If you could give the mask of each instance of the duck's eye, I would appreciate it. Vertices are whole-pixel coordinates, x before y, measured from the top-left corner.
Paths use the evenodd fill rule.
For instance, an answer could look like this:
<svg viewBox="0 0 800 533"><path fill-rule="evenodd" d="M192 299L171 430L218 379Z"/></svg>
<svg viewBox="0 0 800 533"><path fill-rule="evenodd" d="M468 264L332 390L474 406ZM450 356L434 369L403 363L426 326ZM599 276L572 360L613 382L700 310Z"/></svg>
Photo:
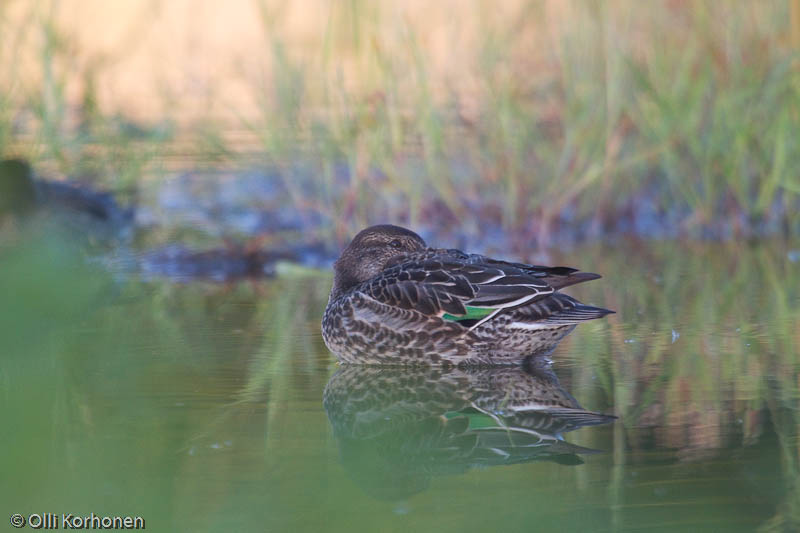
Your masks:
<svg viewBox="0 0 800 533"><path fill-rule="evenodd" d="M402 244L400 240L395 239L389 243L392 248L399 249L402 247Z"/></svg>

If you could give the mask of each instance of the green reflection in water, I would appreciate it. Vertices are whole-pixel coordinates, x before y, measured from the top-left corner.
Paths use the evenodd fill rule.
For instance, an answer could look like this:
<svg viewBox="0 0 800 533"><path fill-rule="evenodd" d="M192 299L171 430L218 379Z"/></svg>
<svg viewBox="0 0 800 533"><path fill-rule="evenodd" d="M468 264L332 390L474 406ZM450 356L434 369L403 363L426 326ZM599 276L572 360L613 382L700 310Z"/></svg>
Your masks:
<svg viewBox="0 0 800 533"><path fill-rule="evenodd" d="M798 346L800 342L800 274L785 243L766 247L620 245L617 250L584 248L562 261L602 272L605 280L570 292L582 300L618 310L616 317L579 327L553 354L560 393L592 411L614 413L620 419L610 424L576 429L549 443L604 451L578 455L584 464L564 465L541 453L512 464L470 458L455 463L447 453L419 453L425 432L414 428L382 443L393 478L362 480L376 449L363 439L341 451L349 432L322 396L349 372L336 366L320 339L319 322L331 279L325 275L285 277L256 284L223 285L122 282L86 263L63 235L51 238L19 239L0 249L0 340L1 488L2 513L61 512L142 515L149 530L432 530L622 530L639 528L784 531L798 528ZM474 430L498 422L472 405L457 405L458 394L443 395L449 376L420 381L446 410L430 410L426 428L451 427L451 435L479 446ZM353 372L355 383L385 391L385 407L365 411L378 416L395 405L388 383ZM477 405L508 425L508 402L496 401ZM398 487L397 473L405 473L413 491ZM392 498L369 494L376 484ZM347 399L359 388L344 386Z"/></svg>
<svg viewBox="0 0 800 533"><path fill-rule="evenodd" d="M345 365L328 382L324 394L324 406L338 442L342 464L354 480L368 494L378 499L399 500L425 490L434 476L465 473L472 468L519 464L546 460L565 465L583 464L579 456L599 451L567 443L561 438L562 434L586 426L610 423L615 417L584 410L570 394L562 388L547 364L536 365L532 363L523 368L459 369L382 368Z"/></svg>

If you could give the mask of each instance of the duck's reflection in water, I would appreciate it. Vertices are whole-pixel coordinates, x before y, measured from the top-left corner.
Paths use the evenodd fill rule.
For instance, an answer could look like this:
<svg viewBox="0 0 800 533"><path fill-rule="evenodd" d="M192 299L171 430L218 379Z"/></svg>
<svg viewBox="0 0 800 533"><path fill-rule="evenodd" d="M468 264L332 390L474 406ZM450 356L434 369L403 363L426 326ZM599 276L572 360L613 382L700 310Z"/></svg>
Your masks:
<svg viewBox="0 0 800 533"><path fill-rule="evenodd" d="M605 424L615 420L614 416L587 411L565 390L547 364L524 367L471 369L403 368L343 366L329 380L324 393L324 406L339 447L342 464L350 476L370 495L380 499L401 499L425 489L433 476L463 473L474 467L518 464L545 460L567 465L581 464L580 455L598 452L563 441L562 434L585 426Z"/></svg>

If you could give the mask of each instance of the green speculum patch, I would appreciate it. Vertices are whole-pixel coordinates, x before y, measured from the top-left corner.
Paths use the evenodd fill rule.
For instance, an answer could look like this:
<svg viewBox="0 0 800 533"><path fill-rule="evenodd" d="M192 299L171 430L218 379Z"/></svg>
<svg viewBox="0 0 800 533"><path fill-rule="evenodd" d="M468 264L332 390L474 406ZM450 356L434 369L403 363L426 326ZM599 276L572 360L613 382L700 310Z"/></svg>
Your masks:
<svg viewBox="0 0 800 533"><path fill-rule="evenodd" d="M473 320L479 320L489 315L495 311L495 309L489 308L481 308L466 306L467 313L463 315L454 315L445 313L442 318L446 320L456 321Z"/></svg>

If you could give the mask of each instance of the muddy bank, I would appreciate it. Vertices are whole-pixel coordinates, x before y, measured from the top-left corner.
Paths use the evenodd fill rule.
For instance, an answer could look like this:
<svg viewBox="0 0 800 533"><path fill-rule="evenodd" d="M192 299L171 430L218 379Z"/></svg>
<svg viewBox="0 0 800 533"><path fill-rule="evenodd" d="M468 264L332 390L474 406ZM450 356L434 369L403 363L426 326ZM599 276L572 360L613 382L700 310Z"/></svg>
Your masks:
<svg viewBox="0 0 800 533"><path fill-rule="evenodd" d="M588 215L567 204L555 216L537 215L510 223L496 197L470 197L468 190L462 200L468 207L467 213L457 213L435 194L421 195L415 220L411 220L407 201L400 197L376 193L365 211L335 195L347 190L352 179L345 166L335 169L329 204L321 202L312 167L296 166L280 169L236 171L210 170L177 173L160 180L142 180L135 205L123 206L110 194L73 181L59 181L40 176L14 175L14 169L25 174L26 168L5 164L2 183L6 190L4 210L16 218L30 211L58 213L58 226L70 226L72 234L87 236L93 251L102 250L103 260L115 269L149 278L163 277L177 281L201 279L222 282L273 275L278 262L289 262L313 268L328 269L343 245L361 226L387 222L409 226L434 245L459 248L526 261L548 259L548 250L566 250L586 242L611 242L621 238L730 240L791 234L783 204L775 205L768 218L751 219L731 208L729 216L700 221L686 209L664 207L657 183L636 197L625 201L623 209L603 210ZM373 177L379 186L383 177Z"/></svg>
<svg viewBox="0 0 800 533"><path fill-rule="evenodd" d="M766 217L747 216L731 199L723 198L700 214L683 205L666 205L667 185L655 178L638 193L613 205L599 205L591 212L583 211L573 204L564 204L554 215L541 209L520 210L509 220L503 187L497 186L497 195L478 194L468 189L456 191L463 196L452 202L445 201L438 191L423 191L416 200L391 192L393 186L379 173L367 177L361 193L367 198L351 198L353 178L344 164L335 168L329 183L315 173L313 166L296 165L281 169L237 171L207 170L177 174L158 183L147 184L142 190L142 202L137 211L137 225L144 230L155 230L162 238L206 242L228 238L240 240L262 235L282 235L305 242L318 237L338 248L358 229L375 223L388 222L409 226L429 240L455 246L523 254L532 248L563 248L591 241L613 240L622 237L649 239L696 239L720 241L790 235L793 231L786 202L775 201ZM409 165L408 181L414 180L414 172L422 172L418 165ZM519 202L524 203L535 191L520 192Z"/></svg>

